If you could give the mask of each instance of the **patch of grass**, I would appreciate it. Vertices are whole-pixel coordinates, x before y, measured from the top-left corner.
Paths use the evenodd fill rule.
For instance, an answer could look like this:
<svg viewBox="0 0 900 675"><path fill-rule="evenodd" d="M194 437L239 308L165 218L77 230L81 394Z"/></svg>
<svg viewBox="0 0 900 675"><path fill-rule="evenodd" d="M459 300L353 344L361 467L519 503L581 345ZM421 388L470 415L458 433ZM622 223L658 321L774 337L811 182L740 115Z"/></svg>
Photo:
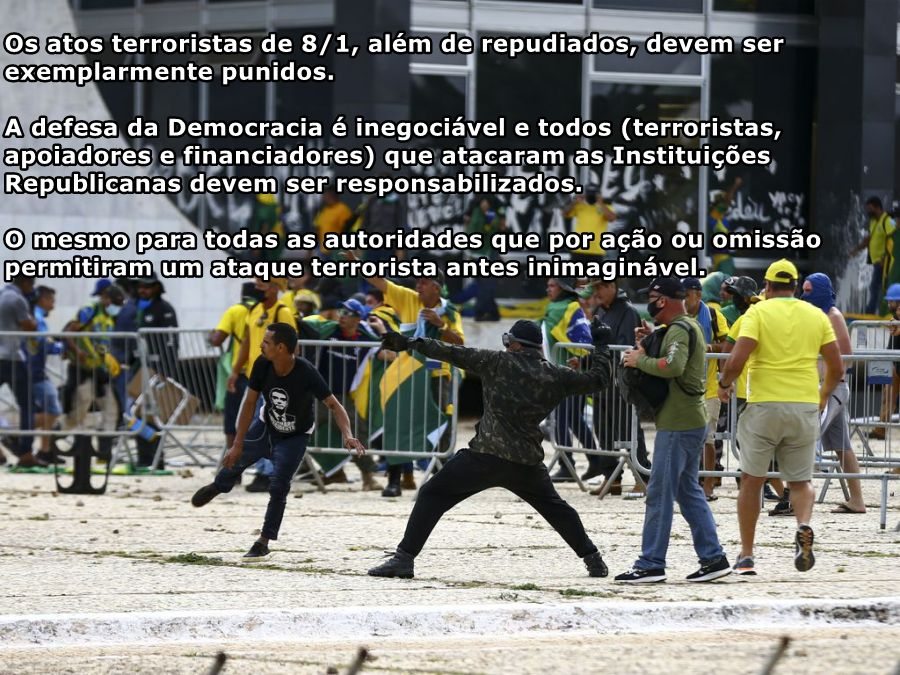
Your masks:
<svg viewBox="0 0 900 675"><path fill-rule="evenodd" d="M535 584L531 583L526 584L509 586L511 590L520 591L539 591L544 590Z"/></svg>
<svg viewBox="0 0 900 675"><path fill-rule="evenodd" d="M45 513L45 514L33 516L28 517L27 520L36 521L48 521L49 519L49 514Z"/></svg>
<svg viewBox="0 0 900 675"><path fill-rule="evenodd" d="M211 557L200 555L192 552L185 554L181 554L164 558L164 562L186 564L198 565L221 566L227 564L220 558Z"/></svg>
<svg viewBox="0 0 900 675"><path fill-rule="evenodd" d="M589 591L571 588L557 590L559 594L564 597L599 597L604 598L615 597L616 594L608 591Z"/></svg>

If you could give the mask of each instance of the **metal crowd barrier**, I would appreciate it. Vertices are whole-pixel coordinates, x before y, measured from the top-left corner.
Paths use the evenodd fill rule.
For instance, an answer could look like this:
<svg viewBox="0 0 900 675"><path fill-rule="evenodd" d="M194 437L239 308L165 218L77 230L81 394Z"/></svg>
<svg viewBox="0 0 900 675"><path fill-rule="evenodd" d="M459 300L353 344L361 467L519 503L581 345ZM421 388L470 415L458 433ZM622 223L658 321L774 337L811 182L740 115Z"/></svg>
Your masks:
<svg viewBox="0 0 900 675"><path fill-rule="evenodd" d="M847 369L845 378L851 392L847 407L852 438L861 441L862 451L856 453L861 473L842 472L836 453L818 450L814 479L823 482L817 501L823 502L832 480L839 481L847 497L845 480L855 479L881 482L879 517L881 530L886 528L889 482L899 480L900 454L894 452L891 431L900 426L897 415L899 390L896 385L896 376L891 377L884 375L900 358L900 352L877 350L857 353L844 357ZM626 467L631 469L636 478L649 475L649 468L640 461L635 431L640 422L633 406L627 406L632 433L626 438L620 438L622 425L613 431L614 442L607 448L602 446L603 430L597 428L597 418L584 402L578 402L581 397L571 397L557 411L551 443L554 451L551 466L558 461L566 465L581 489L586 489L565 453L617 457L616 471L608 482L610 486ZM735 437L741 404L733 393L729 403L724 426L716 432L715 439L722 442L722 453L717 458L723 468L713 471L700 470L699 477L740 478L740 451ZM576 413L568 416L570 432L575 420L590 431L589 438L595 447L589 447L579 438L580 445L560 442L560 411L567 407ZM613 346L613 378L611 386L593 398L602 405L622 405L622 400L616 391L615 372L620 365L620 354L630 347ZM866 435L866 429L885 427L884 439L873 440ZM574 343L557 343L553 349L591 349L590 345ZM706 360L726 360L729 354L706 354ZM884 410L882 389L889 390L890 407ZM771 478L781 478L775 471L766 474ZM864 322L881 325L887 322Z"/></svg>
<svg viewBox="0 0 900 675"><path fill-rule="evenodd" d="M0 360L0 390L4 391L0 401L0 434L3 444L11 454L22 456L31 452L75 457L73 482L67 487L58 483L59 491L103 492L107 479L99 489L90 484L91 457L98 457L107 462L106 479L120 454L128 452L126 441L137 433L125 416L125 386L131 369L142 369L146 358L133 333L69 332L40 333L16 331L0 333L0 340L10 347L15 346L23 360Z"/></svg>
<svg viewBox="0 0 900 675"><path fill-rule="evenodd" d="M400 386L400 369L390 369L379 357L380 341L300 340L301 354L319 368L332 391L346 409L354 432L375 455L430 460L426 474L438 469L455 448L457 429L459 372L454 370L449 378L430 378L434 364L426 363L419 366L428 377L412 377L402 393L403 406L392 405L390 415L381 411L381 380ZM230 358L225 368L217 368L224 350L208 345L209 330L169 329L140 329L138 334L147 356L149 381L145 382L143 397L135 397L132 414L145 420L160 432L155 461L164 455L167 463L183 455L199 466L217 466L225 450L222 429L222 412L216 405L216 394L221 392L231 368ZM330 475L351 458L327 408L317 404L315 425L306 458L315 459L325 475ZM350 380L336 364L355 362L360 373L368 369L372 375L365 382ZM438 428L429 428L419 423L439 418Z"/></svg>
<svg viewBox="0 0 900 675"><path fill-rule="evenodd" d="M448 376L433 377L442 365L412 354L385 355L380 342L369 341L317 340L301 339L300 346L302 355L317 366L333 393L346 409L353 432L369 449L369 454L412 461L425 459L429 461L425 476L440 468L442 464L455 450L458 429L459 371L452 367ZM316 405L315 427L308 449L326 474L330 474L351 458L329 410L324 405ZM345 374L340 364L355 361L357 377L351 378ZM338 455L338 462L322 459L321 455ZM382 391L390 397L388 401L382 401ZM415 374L410 377L409 371L415 369Z"/></svg>

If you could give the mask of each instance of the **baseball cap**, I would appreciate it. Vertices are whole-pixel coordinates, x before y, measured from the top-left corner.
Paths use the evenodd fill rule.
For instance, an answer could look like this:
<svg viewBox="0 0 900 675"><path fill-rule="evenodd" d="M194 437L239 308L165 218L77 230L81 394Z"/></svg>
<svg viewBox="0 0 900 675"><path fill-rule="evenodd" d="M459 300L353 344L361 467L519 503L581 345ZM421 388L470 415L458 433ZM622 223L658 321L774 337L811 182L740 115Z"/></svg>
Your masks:
<svg viewBox="0 0 900 675"><path fill-rule="evenodd" d="M112 285L112 281L107 278L101 278L96 281L92 296L97 296L101 295L104 290Z"/></svg>
<svg viewBox="0 0 900 675"><path fill-rule="evenodd" d="M677 278L671 277L658 277L651 282L650 286L639 291L641 294L648 294L651 292L655 292L663 296L675 299L685 299L685 289L681 282Z"/></svg>
<svg viewBox="0 0 900 675"><path fill-rule="evenodd" d="M750 299L756 296L758 289L756 282L751 277L743 276L733 276L728 278L723 282L727 291L746 299Z"/></svg>
<svg viewBox="0 0 900 675"><path fill-rule="evenodd" d="M370 309L355 299L352 298L345 301L341 304L342 308L356 315L361 318L367 318Z"/></svg>
<svg viewBox="0 0 900 675"><path fill-rule="evenodd" d="M702 291L702 285L699 279L695 277L686 277L681 279L681 283L685 291L691 290Z"/></svg>
<svg viewBox="0 0 900 675"><path fill-rule="evenodd" d="M799 280L799 274L795 265L790 261L786 259L781 259L772 263L768 268L765 275L765 280L770 282L781 283L787 283Z"/></svg>

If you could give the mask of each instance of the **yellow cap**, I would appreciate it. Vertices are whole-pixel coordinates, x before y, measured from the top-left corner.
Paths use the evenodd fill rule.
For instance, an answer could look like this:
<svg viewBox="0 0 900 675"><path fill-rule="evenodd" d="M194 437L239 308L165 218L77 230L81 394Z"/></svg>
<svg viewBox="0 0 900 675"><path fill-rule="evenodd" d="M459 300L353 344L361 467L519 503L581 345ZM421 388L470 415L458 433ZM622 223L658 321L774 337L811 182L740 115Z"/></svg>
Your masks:
<svg viewBox="0 0 900 675"><path fill-rule="evenodd" d="M282 292L288 290L288 282L287 278L281 277L273 277L269 282L273 284Z"/></svg>
<svg viewBox="0 0 900 675"><path fill-rule="evenodd" d="M765 275L765 280L770 282L779 283L787 283L799 280L799 274L795 265L787 259L781 259L771 264L768 268Z"/></svg>
<svg viewBox="0 0 900 675"><path fill-rule="evenodd" d="M315 292L306 289L302 289L295 292L293 300L295 306L301 302L305 302L313 305L315 311L319 311L321 304L319 297Z"/></svg>

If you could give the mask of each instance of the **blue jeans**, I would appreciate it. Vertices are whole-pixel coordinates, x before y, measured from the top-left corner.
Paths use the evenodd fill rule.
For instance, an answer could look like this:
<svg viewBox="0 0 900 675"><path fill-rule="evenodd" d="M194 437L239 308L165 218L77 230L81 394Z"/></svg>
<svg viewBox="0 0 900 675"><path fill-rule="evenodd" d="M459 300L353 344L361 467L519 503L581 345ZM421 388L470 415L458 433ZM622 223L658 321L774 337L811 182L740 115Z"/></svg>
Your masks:
<svg viewBox="0 0 900 675"><path fill-rule="evenodd" d="M705 437L705 426L696 429L681 431L658 430L655 442L651 473L647 491L646 508L642 539L642 554L634 566L639 569L665 569L667 552L672 526L674 501L678 503L683 516L690 526L694 548L702 565L711 562L724 554L718 539L715 522L698 479L699 465Z"/></svg>
<svg viewBox="0 0 900 675"><path fill-rule="evenodd" d="M283 518L287 498L293 476L297 471L305 453L309 435L301 434L279 439L273 438L265 424L257 419L252 424L245 439L243 453L233 468L222 468L215 477L214 484L221 493L230 492L243 471L262 458L271 458L274 471L270 480L269 499L261 535L270 540L276 540Z"/></svg>
<svg viewBox="0 0 900 675"><path fill-rule="evenodd" d="M868 304L866 309L866 313L871 314L877 314L880 306L882 290L883 270L881 263L872 263L872 277L869 290Z"/></svg>
<svg viewBox="0 0 900 675"><path fill-rule="evenodd" d="M0 385L7 384L12 391L19 409L19 429L25 431L33 429L33 398L30 391L30 375L24 361L16 361L5 359L0 359ZM9 448L19 457L23 456L32 452L33 436L19 436L16 440L18 444L18 448Z"/></svg>

